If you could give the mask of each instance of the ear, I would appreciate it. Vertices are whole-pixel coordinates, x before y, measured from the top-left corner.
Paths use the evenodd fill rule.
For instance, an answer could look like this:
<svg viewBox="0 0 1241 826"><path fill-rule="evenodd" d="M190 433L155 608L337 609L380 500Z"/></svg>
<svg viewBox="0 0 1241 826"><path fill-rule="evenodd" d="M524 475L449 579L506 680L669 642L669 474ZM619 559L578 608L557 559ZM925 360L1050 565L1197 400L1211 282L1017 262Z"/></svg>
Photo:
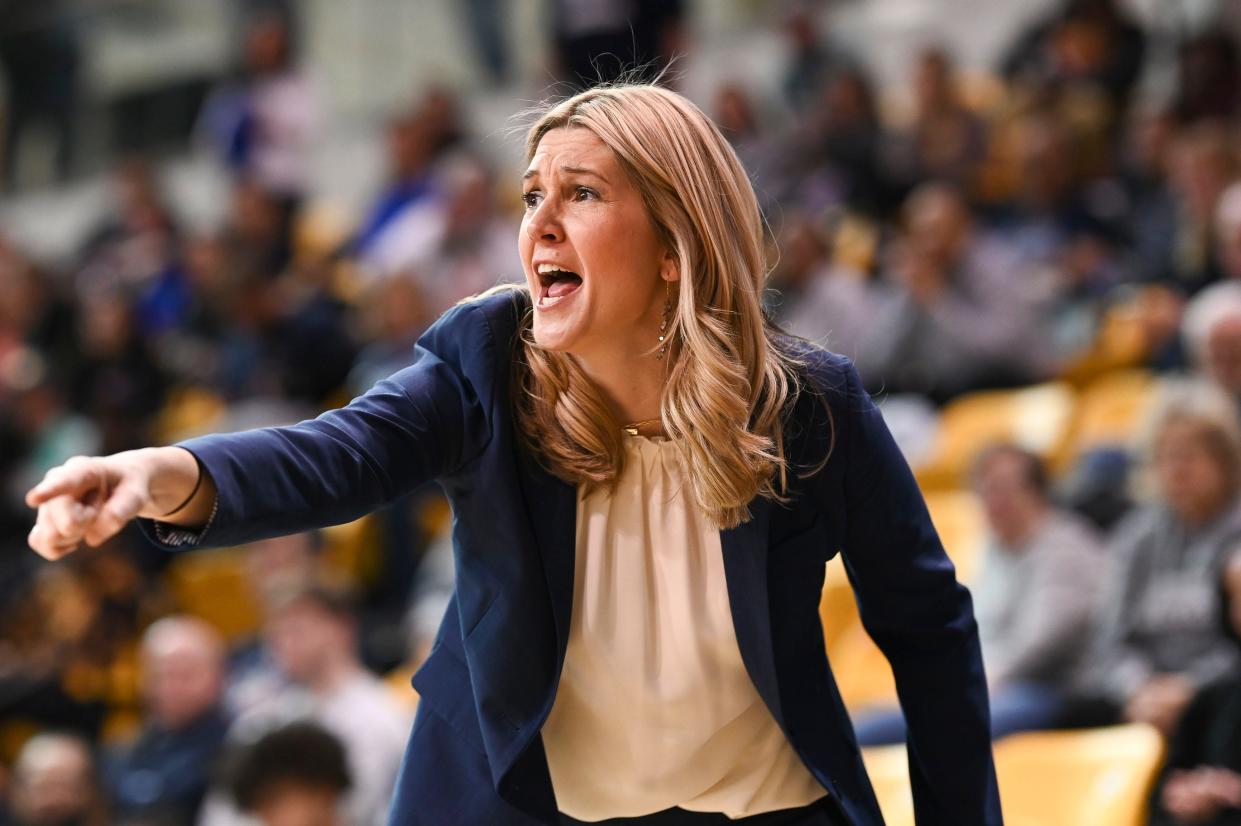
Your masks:
<svg viewBox="0 0 1241 826"><path fill-rule="evenodd" d="M670 251L665 251L661 260L660 271L660 277L667 282L678 282L680 279L680 274L678 261Z"/></svg>

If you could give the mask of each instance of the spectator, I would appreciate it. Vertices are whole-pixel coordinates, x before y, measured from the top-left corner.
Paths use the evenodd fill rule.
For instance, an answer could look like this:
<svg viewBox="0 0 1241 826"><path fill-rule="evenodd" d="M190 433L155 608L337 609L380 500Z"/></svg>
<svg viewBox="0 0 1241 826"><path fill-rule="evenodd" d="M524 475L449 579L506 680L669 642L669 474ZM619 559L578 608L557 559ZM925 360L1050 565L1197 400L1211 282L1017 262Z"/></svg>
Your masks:
<svg viewBox="0 0 1241 826"><path fill-rule="evenodd" d="M132 304L139 329L146 336L155 337L183 324L190 302L190 289L180 258L180 239L175 220L161 192L153 170L141 159L131 158L116 165L111 183L112 196L106 215L84 244L77 280L80 292L121 291Z"/></svg>
<svg viewBox="0 0 1241 826"><path fill-rule="evenodd" d="M1188 706L1171 740L1166 761L1152 798L1150 826L1229 826L1241 821L1241 674L1235 669L1225 677L1200 690ZM1241 557L1233 556L1225 566L1219 579L1220 599L1220 624L1225 635L1234 645L1241 645Z"/></svg>
<svg viewBox="0 0 1241 826"><path fill-rule="evenodd" d="M1241 181L1235 181L1218 197L1214 218L1214 233L1216 245L1216 256L1220 266L1222 276L1227 279L1241 281Z"/></svg>
<svg viewBox="0 0 1241 826"><path fill-rule="evenodd" d="M1100 207L1095 201L1100 199L1107 205L1107 198L1092 198L1092 189L1087 186L1090 179L1083 157L1086 153L1085 142L1053 111L1040 111L1019 119L1012 131L1017 189L1013 197L1000 208L995 231L1013 254L1016 266L1060 268L1072 254L1072 246L1084 238L1103 239L1117 233L1116 216L1110 214L1111 206Z"/></svg>
<svg viewBox="0 0 1241 826"><path fill-rule="evenodd" d="M1105 566L1099 537L1088 523L1073 514L1057 509L1049 498L1049 478L1040 458L1013 445L998 445L983 453L976 462L973 479L990 530L976 590L981 639L993 698L993 728L997 733L1048 726L1058 719L1066 685L1081 664L1082 643L1088 636L1093 599L1104 580ZM1013 720L1004 719L1009 708L1014 708ZM1029 719L1020 720L1022 710L1029 710Z"/></svg>
<svg viewBox="0 0 1241 826"><path fill-rule="evenodd" d="M1236 79L1241 64L1236 43L1224 30L1208 30L1188 38L1179 45L1177 89L1172 111L1181 124L1192 124L1205 120L1229 119L1237 115L1241 97L1238 93Z"/></svg>
<svg viewBox="0 0 1241 826"><path fill-rule="evenodd" d="M424 261L443 233L445 221L442 197L433 174L438 151L435 132L425 120L412 113L392 119L387 130L389 180L368 211L350 247L366 274L373 277L390 275L407 270Z"/></svg>
<svg viewBox="0 0 1241 826"><path fill-rule="evenodd" d="M873 374L878 368L872 363L878 340L890 333L872 322L897 298L893 291L875 283L869 276L835 260L828 229L814 223L800 213L788 216L780 233L780 258L771 275L771 284L777 297L771 300L773 316L791 333L816 341L854 360L862 374Z"/></svg>
<svg viewBox="0 0 1241 826"><path fill-rule="evenodd" d="M317 530L264 539L248 546L246 556L246 582L263 618L274 616L291 596L310 590L329 580L322 553L323 537ZM225 703L231 716L236 719L263 714L277 705L290 691L290 680L281 670L261 634L234 644L229 663Z"/></svg>
<svg viewBox="0 0 1241 826"><path fill-rule="evenodd" d="M760 205L765 214L771 216L779 209L782 193L788 189L789 182L781 175L788 161L780 156L783 150L779 134L771 128L772 115L768 111L760 115L756 109L753 97L739 83L725 83L717 89L715 99L715 119L724 135L728 138L754 185Z"/></svg>
<svg viewBox="0 0 1241 826"><path fill-rule="evenodd" d="M1215 575L1223 559L1241 545L1241 430L1234 401L1217 388L1201 382L1169 381L1152 416L1145 443L1153 500L1127 517L1115 531L1109 552L1114 568L1099 604L1091 668L1082 681L1101 701L1095 716L1100 720L1146 722L1169 734L1195 690L1226 673L1238 661L1236 649L1215 622L1219 604Z"/></svg>
<svg viewBox="0 0 1241 826"><path fill-rule="evenodd" d="M822 31L822 22L815 14L814 3L797 3L783 21L782 31L787 43L789 59L781 85L786 99L795 109L802 110L818 98L825 83L836 72L855 65L855 61L846 55L828 33Z"/></svg>
<svg viewBox="0 0 1241 826"><path fill-rule="evenodd" d="M347 382L350 392L356 395L363 393L377 381L408 365L409 357L418 338L433 319L424 293L414 278L397 275L374 280L365 287L363 300L360 304L360 318L368 344L362 348L354 364Z"/></svg>
<svg viewBox="0 0 1241 826"><path fill-rule="evenodd" d="M15 508L21 500L20 486L39 481L47 470L76 455L90 455L99 449L99 435L92 420L75 412L66 405L65 395L49 373L47 363L37 351L25 349L10 358L10 364L21 367L13 371L11 387L5 389L12 391L11 422L25 450L23 458L13 457L9 479L12 486L5 495Z"/></svg>
<svg viewBox="0 0 1241 826"><path fill-rule="evenodd" d="M488 80L494 86L502 86L507 83L511 69L511 49L508 42L506 24L509 19L507 5L501 0L469 0L462 9L463 21Z"/></svg>
<svg viewBox="0 0 1241 826"><path fill-rule="evenodd" d="M816 102L805 114L786 151L800 162L793 163L793 179L803 178L792 194L793 203L815 214L830 207L844 206L868 214L882 214L889 205L889 195L880 165L881 126L875 92L870 77L859 68L849 68L833 73L824 85Z"/></svg>
<svg viewBox="0 0 1241 826"><path fill-rule="evenodd" d="M553 40L559 78L572 87L583 88L591 84L616 80L635 68L648 80L657 75L680 50L684 5L682 0L555 0L551 3Z"/></svg>
<svg viewBox="0 0 1241 826"><path fill-rule="evenodd" d="M3 162L0 169L0 189L11 189L17 184L19 149L29 127L43 121L53 129L56 141L55 172L62 183L72 171L77 137L75 123L79 84L80 44L65 3L52 0L36 3L25 0L1 0L0 5L0 72L5 88L4 134L0 144Z"/></svg>
<svg viewBox="0 0 1241 826"><path fill-rule="evenodd" d="M1176 214L1173 231L1162 247L1149 249L1146 254L1152 274L1158 279L1185 293L1191 294L1221 277L1218 242L1215 237L1219 200L1237 172L1237 155L1235 146L1224 124L1203 122L1179 134L1172 146L1170 183Z"/></svg>
<svg viewBox="0 0 1241 826"><path fill-rule="evenodd" d="M27 346L46 356L52 376L64 376L73 372L82 357L81 346L78 340L76 319L79 309L72 294L61 294L51 273L37 266L0 233L0 359L8 357L14 348Z"/></svg>
<svg viewBox="0 0 1241 826"><path fill-rule="evenodd" d="M1177 134L1174 118L1165 110L1143 109L1134 112L1117 152L1121 183L1126 197L1122 211L1126 240L1138 262L1145 267L1144 277L1156 277L1176 234L1177 208L1170 180Z"/></svg>
<svg viewBox="0 0 1241 826"><path fill-rule="evenodd" d="M356 780L344 804L352 822L360 826L384 822L411 722L407 713L396 701L382 682L364 669L358 657L355 613L351 604L335 591L315 587L289 596L268 620L265 633L270 655L292 685L269 706L239 719L235 728L236 736L246 740L278 723L307 718L323 726L344 743L350 774Z"/></svg>
<svg viewBox="0 0 1241 826"><path fill-rule="evenodd" d="M253 15L244 33L242 77L238 83L216 90L204 106L202 130L214 149L237 175L249 179L278 199L287 222L309 183L309 154L320 119L318 96L308 76L297 66L289 20L282 14L265 9Z"/></svg>
<svg viewBox="0 0 1241 826"><path fill-rule="evenodd" d="M99 791L91 749L86 741L74 735L54 733L44 733L35 736L23 746L14 763L10 792L10 814L14 826L103 826L107 821L104 803Z"/></svg>
<svg viewBox="0 0 1241 826"><path fill-rule="evenodd" d="M122 748L104 764L105 779L119 816L162 824L193 824L209 783L209 777L229 724L221 707L226 647L217 632L203 621L189 617L168 617L149 626L142 640L142 688L146 703L146 720L135 741Z"/></svg>
<svg viewBox="0 0 1241 826"><path fill-rule="evenodd" d="M887 304L871 323L887 337L876 345L876 368L868 379L898 392L919 392L938 399L989 384L1012 384L1047 376L1055 359L1041 326L1050 291L1007 245L976 230L966 203L955 189L932 183L915 190L904 207L904 233L887 275L898 291L898 299Z"/></svg>
<svg viewBox="0 0 1241 826"><path fill-rule="evenodd" d="M415 269L429 304L430 318L435 318L459 301L502 282L510 282L521 277L521 264L515 249L514 239L518 231L517 222L499 209L495 199L496 182L490 169L476 159L463 155L445 165L442 177L445 196L443 232L427 260Z"/></svg>
<svg viewBox="0 0 1241 826"><path fill-rule="evenodd" d="M1207 287L1189 303L1185 313L1182 328L1186 346L1197 370L1231 395L1241 408L1241 282L1228 281Z"/></svg>
<svg viewBox="0 0 1241 826"><path fill-rule="evenodd" d="M1141 29L1125 14L1118 0L1066 0L1056 12L1036 22L1023 33L1004 58L1001 71L1008 80L1029 86L1103 94L1110 102L1115 116L1122 116L1142 69L1145 50L1145 37Z"/></svg>
<svg viewBox="0 0 1241 826"><path fill-rule="evenodd" d="M885 175L902 195L919 184L931 180L954 184L963 191L971 191L978 168L984 158L987 134L982 120L965 107L955 86L954 68L947 52L942 47L932 47L923 50L916 58L910 86L913 94L912 118L908 124L891 132L885 152Z"/></svg>
<svg viewBox="0 0 1241 826"><path fill-rule="evenodd" d="M149 342L143 338L136 324L133 308L118 290L108 290L98 294L81 295L80 336L85 352L72 383L72 405L95 420L102 439L99 451L130 449L152 441L148 429L153 414L162 403L166 387L166 378L152 354Z"/></svg>
<svg viewBox="0 0 1241 826"><path fill-rule="evenodd" d="M1082 664L1083 642L1087 640L1093 599L1104 580L1105 561L1097 534L1082 518L1056 508L1049 499L1047 470L1036 456L1010 444L998 444L983 452L976 461L973 478L990 530L978 580L973 589L980 635L991 693L992 734L998 738L1019 731L1055 728L1065 710L1069 687ZM858 741L864 745L902 742L905 728L899 712L886 712L857 722Z"/></svg>
<svg viewBox="0 0 1241 826"><path fill-rule="evenodd" d="M341 813L341 799L351 786L351 777L344 748L338 738L319 726L307 721L290 724L267 733L240 754L231 770L230 790L239 810L252 815L264 826L343 826L350 821Z"/></svg>

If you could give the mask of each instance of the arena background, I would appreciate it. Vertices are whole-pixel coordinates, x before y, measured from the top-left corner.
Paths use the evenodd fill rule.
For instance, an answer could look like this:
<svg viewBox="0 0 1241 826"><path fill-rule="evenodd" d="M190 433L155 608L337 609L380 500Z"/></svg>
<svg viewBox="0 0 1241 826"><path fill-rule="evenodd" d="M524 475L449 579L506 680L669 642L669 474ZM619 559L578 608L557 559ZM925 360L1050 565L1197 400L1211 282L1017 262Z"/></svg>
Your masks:
<svg viewBox="0 0 1241 826"><path fill-rule="evenodd" d="M976 596L994 695L1035 683L1062 711L1045 731L1001 737L995 750L1008 823L1020 826L1088 826L1241 822L1241 657L1226 609L1241 597L1227 562L1241 545L1241 156L1241 4L1227 0L683 0L0 0L0 605L0 820L18 824L381 823L416 698L408 679L426 652L453 585L446 504L429 488L357 523L245 547L166 557L132 531L52 565L26 549L25 490L65 458L167 443L197 433L292 422L342 404L406 362L416 336L454 301L521 272L516 252L523 111L581 81L636 67L657 72L716 119L750 171L772 230L770 313L784 327L854 357L919 479L948 552ZM875 725L896 700L889 670L859 621L843 567L828 568L822 612L830 660L857 723ZM864 751L890 824L913 824L903 746ZM1216 768L1211 794L1188 786L1204 766ZM1215 794L1199 820L1175 813Z"/></svg>

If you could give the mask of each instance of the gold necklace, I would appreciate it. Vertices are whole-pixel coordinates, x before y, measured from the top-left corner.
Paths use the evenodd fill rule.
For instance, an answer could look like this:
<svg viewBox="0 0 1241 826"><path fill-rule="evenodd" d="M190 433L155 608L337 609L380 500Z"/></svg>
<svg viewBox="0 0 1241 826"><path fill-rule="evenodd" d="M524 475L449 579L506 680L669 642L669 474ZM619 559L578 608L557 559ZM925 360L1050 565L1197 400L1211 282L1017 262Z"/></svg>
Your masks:
<svg viewBox="0 0 1241 826"><path fill-rule="evenodd" d="M642 426L654 423L662 422L662 418L658 417L627 424L622 426L622 430L629 435L634 436L639 435L639 431Z"/></svg>

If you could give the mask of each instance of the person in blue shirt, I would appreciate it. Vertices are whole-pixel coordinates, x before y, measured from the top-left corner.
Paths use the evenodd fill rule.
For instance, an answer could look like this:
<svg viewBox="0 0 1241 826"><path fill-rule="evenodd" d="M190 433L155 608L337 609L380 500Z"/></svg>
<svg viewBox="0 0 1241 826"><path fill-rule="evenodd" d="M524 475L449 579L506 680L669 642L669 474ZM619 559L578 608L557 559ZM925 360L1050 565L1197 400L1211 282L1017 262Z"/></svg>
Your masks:
<svg viewBox="0 0 1241 826"><path fill-rule="evenodd" d="M230 722L222 707L227 649L219 634L205 622L194 617L174 616L159 620L148 628L142 639L142 685L146 709L144 723L136 738L105 757L102 773L118 817L160 823L193 823L203 800Z"/></svg>

